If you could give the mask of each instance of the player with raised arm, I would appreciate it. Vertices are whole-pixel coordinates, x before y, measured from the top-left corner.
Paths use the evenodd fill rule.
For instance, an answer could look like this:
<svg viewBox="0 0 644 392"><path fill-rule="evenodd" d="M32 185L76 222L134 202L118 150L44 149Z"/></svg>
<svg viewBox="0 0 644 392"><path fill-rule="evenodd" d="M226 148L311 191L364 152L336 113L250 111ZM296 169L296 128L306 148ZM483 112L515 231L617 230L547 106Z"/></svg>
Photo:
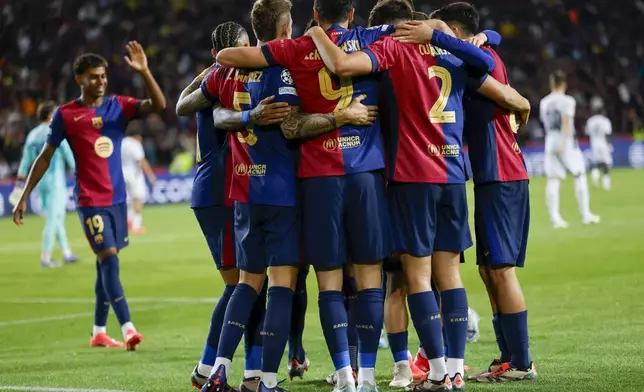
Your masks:
<svg viewBox="0 0 644 392"><path fill-rule="evenodd" d="M267 267L270 267L267 311L263 332L262 376L257 391L283 391L277 384L277 372L289 333L294 289L296 284L299 260L299 209L296 203L296 168L295 155L298 145L293 139L317 136L354 120L357 125L369 125L376 119L377 108L360 105L362 98L343 110L325 114L301 114L296 112L299 108L299 100L290 72L278 65L258 71L220 67L202 82L202 93L212 101L220 101L226 109L215 109L214 118L216 127L232 130L245 129L231 134L230 140L233 154L233 171L231 195L235 202L235 234L240 280L228 305L214 369L209 381L202 390L207 391L226 390L231 360L245 326L251 314L250 310L263 284ZM290 12L292 5L289 0L258 0L251 11L251 20L259 45L278 39L290 39L292 22ZM279 126L260 127L249 124L250 109L255 103L272 96L279 102L286 102L293 113ZM356 111L361 115L355 120Z"/></svg>
<svg viewBox="0 0 644 392"><path fill-rule="evenodd" d="M45 225L43 230L41 264L42 268L49 268L60 267L60 263L51 259L55 241L59 244L65 264L78 262L78 257L73 255L68 242L65 225L66 208L68 197L65 165L76 171L74 158L68 143L65 141L58 152L53 155L51 164L37 188L40 198L41 208L45 217ZM38 119L41 123L28 134L23 151L23 155L19 166L17 183L8 200L14 205L17 204L23 191L27 175L31 166L46 143L50 123L57 104L51 100L40 104L37 109L36 114Z"/></svg>
<svg viewBox="0 0 644 392"><path fill-rule="evenodd" d="M149 163L145 157L145 153L143 147L141 134L137 132L132 132L122 140L122 150L123 170L127 197L128 195L128 223L131 228L133 234L145 234L145 229L142 225L142 216L143 208L147 194L146 176L152 187L156 182L156 177Z"/></svg>
<svg viewBox="0 0 644 392"><path fill-rule="evenodd" d="M143 78L150 95L149 99L142 100L121 96L105 97L107 85L107 61L101 56L91 53L83 54L76 59L74 65L75 79L81 90L80 97L59 107L55 113L50 125L51 130L44 148L36 160L29 174L24 192L14 209L13 218L16 225L23 225L27 199L50 165L55 152L64 139L69 142L76 161L77 174L76 195L79 216L87 238L96 256L96 302L93 333L90 343L91 347L122 347L123 343L114 340L106 335L106 325L110 304L120 324L127 350L136 350L143 338L131 321L129 309L119 277L119 251L126 247L129 242L126 211L126 197L121 158L121 145L128 122L141 113L164 110L166 103L165 98L149 69L146 55L141 45L135 41L131 41L126 45L130 56L125 58L126 63Z"/></svg>
<svg viewBox="0 0 644 392"><path fill-rule="evenodd" d="M200 87L202 81L217 65L213 64L196 77L190 85L183 91L176 110L192 110L189 105L200 102L206 108L197 111L197 144L196 149L197 171L193 184L191 206L210 250L214 262L225 284L225 288L213 310L206 343L199 363L193 371L191 377L192 385L199 390L208 380L217 356L217 349L228 303L239 279L239 271L236 267L233 221L234 217L233 201L230 197L230 182L232 175L232 158L226 130L215 128L213 120L213 104L193 92L202 95ZM244 378L239 386L242 391L255 390L258 383L255 377L261 374L261 349L260 344L261 317L264 312L264 306L259 300L252 312L257 314L248 325L245 335L245 363ZM226 22L217 26L211 35L213 59L218 51L228 47L249 46L249 38L244 28L236 22ZM250 115L254 125L264 125L276 120L268 120L282 104L268 104L264 101L254 108Z"/></svg>
<svg viewBox="0 0 644 392"><path fill-rule="evenodd" d="M593 167L591 171L591 178L595 186L599 185L600 176L604 190L609 191L611 188L610 170L613 162L611 147L606 137L612 134L612 125L610 120L606 115L602 99L598 97L594 97L591 101L591 109L596 113L588 119L585 129L585 134L589 136L592 155Z"/></svg>
<svg viewBox="0 0 644 392"><path fill-rule="evenodd" d="M569 172L573 175L575 194L583 224L592 224L600 222L600 217L590 212L590 198L586 174L586 163L575 136L574 120L576 104L575 100L571 95L566 95L567 85L566 75L563 71L557 70L550 75L550 81L551 93L542 99L540 103L540 119L546 130L544 169L547 177L546 194L546 202L551 222L554 228L567 228L568 224L562 217L559 210L560 184Z"/></svg>
<svg viewBox="0 0 644 392"><path fill-rule="evenodd" d="M355 379L351 368L347 334L347 317L342 290L343 282L343 267L349 259L354 264L358 290L358 302L356 320L360 350L359 389L366 392L376 390L375 366L383 314L383 294L381 286L381 260L390 253L389 228L382 171L384 167L384 154L379 121L368 127L343 126L327 134L305 141L300 148L301 156L298 175L302 180L303 226L303 259L315 267L318 280L320 318L328 348L339 376L335 391L355 391ZM227 66L260 68L276 64L290 69L304 111L337 111L348 108L354 98L366 94L365 104L375 105L378 101L379 86L375 78L338 78L326 69L309 37L304 37L294 40L276 40L260 48L238 48L221 51L216 58L221 64ZM354 52L393 31L393 27L346 30L354 15L353 0L315 0L314 5L314 18L336 43L348 52Z"/></svg>
<svg viewBox="0 0 644 392"><path fill-rule="evenodd" d="M480 381L506 381L531 380L536 378L536 371L531 360L528 339L527 308L515 270L524 266L527 245L530 215L529 194L529 177L515 133L517 128L510 112L482 95L472 92L464 99L465 121L464 133L467 138L475 188L475 232L477 241L477 261L481 278L486 285L494 316L493 321L494 330L502 359L493 361L487 372L469 375L468 379ZM444 7L432 13L432 17L446 21L459 39L472 39L479 26L479 12L470 3L458 2ZM498 53L489 47L482 47L494 58L495 66L490 76L505 85L509 83L505 66Z"/></svg>
<svg viewBox="0 0 644 392"><path fill-rule="evenodd" d="M472 245L467 221L468 215L465 188L465 171L462 147L462 132L463 128L462 99L468 76L464 63L484 74L492 70L494 64L490 56L476 47L433 29L433 25L449 31L443 21L411 22L413 13L410 7L396 7L398 14L393 15L394 7L390 8L385 15L396 22L407 22L397 26L396 38L386 37L359 52L347 54L337 48L321 30L315 28L310 31L322 58L331 71L346 77L388 70L388 74L383 74L387 104L396 107L397 115L390 119L387 144L389 153L388 184L389 201L394 231L394 250L400 252L409 293L408 300L411 316L431 364L429 376L412 387L416 391L452 391L452 379L460 391L463 387L463 362L467 329L467 298L460 277L460 253ZM440 290L450 356L445 365L439 309L430 285L432 277ZM484 75L479 82L481 90L486 83L494 88L501 83L489 82ZM428 44L406 45L395 40L406 42L432 42ZM395 3L405 3L401 0L392 0L383 4L391 7ZM457 59L450 52L464 60Z"/></svg>

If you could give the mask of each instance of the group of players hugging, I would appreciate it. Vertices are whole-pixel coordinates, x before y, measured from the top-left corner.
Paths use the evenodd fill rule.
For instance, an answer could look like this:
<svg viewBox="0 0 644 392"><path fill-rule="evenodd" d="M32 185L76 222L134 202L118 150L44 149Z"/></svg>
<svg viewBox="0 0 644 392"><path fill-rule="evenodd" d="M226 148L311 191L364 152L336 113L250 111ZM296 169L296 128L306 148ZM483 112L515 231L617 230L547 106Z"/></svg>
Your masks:
<svg viewBox="0 0 644 392"><path fill-rule="evenodd" d="M476 259L492 305L494 330L501 355L485 371L469 374L467 379L480 382L531 380L538 377L529 350L526 306L514 268L524 266L529 224L528 176L515 133L529 115L530 103L509 86L504 63L494 49L502 39L495 31L478 32L479 14L471 4L460 2L437 9L431 16L415 11L410 0L380 0L369 14L369 27L348 28L354 18L353 0L314 0L312 25L303 37L292 39L291 0L256 0L249 16L258 44L251 48L247 32L235 22L221 23L212 34L214 64L199 75L181 94L176 109L179 116L197 115L197 169L191 206L226 286L214 310L203 355L192 375L193 385L203 391L283 391L276 378L284 350L289 343L289 375L302 377L310 364L302 347L308 269L313 266L317 278L320 322L335 371L327 380L337 392L377 392L375 368L381 329L384 322L395 364L392 386L415 391L464 391L468 302L460 275L463 252L473 245L469 227L463 137L467 138L475 190ZM59 107L54 113L45 147L34 163L14 212L15 224L22 224L27 199L47 169L57 147L66 139L76 159L78 209L85 232L96 256L96 308L91 345L136 349L143 338L132 323L119 275L119 251L128 244L125 188L121 164L121 144L128 121L143 113L165 109L165 97L149 71L144 50L137 42L129 42L127 64L145 80L150 98L143 100L120 96L106 97L107 61L97 54L81 54L74 66L81 97ZM246 337L246 368L239 390L229 386L231 358L245 333ZM124 344L108 336L105 327L110 305L123 329ZM408 350L408 310L422 346L413 360Z"/></svg>

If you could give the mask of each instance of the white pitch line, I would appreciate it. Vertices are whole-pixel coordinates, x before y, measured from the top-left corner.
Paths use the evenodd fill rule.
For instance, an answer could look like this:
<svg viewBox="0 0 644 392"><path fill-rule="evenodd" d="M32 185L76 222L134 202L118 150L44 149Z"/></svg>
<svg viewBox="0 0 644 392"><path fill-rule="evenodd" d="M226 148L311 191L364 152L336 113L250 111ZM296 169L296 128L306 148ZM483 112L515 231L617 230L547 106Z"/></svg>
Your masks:
<svg viewBox="0 0 644 392"><path fill-rule="evenodd" d="M39 386L0 386L0 390L9 391L32 391L55 392L129 392L131 391L121 390L95 389L64 388L45 387Z"/></svg>
<svg viewBox="0 0 644 392"><path fill-rule="evenodd" d="M4 321L0 322L0 327L12 326L45 322L66 320L93 317L95 313L85 312L84 313L66 314L54 316L34 318L29 319L15 320ZM172 307L172 305L165 304L167 305L161 305L138 308L132 309L132 312L138 312L156 310L168 308Z"/></svg>
<svg viewBox="0 0 644 392"><path fill-rule="evenodd" d="M0 298L0 303L9 304L93 304L96 300L93 298L54 298ZM161 297L157 298L153 297L142 297L140 298L127 298L128 303L150 303L167 304L171 303L175 304L213 304L218 301L218 297L208 298L170 297Z"/></svg>

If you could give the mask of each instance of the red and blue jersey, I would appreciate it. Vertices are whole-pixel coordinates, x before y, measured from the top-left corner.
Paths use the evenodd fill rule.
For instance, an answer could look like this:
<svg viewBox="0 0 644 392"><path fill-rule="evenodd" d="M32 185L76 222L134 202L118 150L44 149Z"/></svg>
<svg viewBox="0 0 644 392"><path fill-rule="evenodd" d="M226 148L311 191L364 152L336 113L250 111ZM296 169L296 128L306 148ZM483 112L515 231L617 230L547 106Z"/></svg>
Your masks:
<svg viewBox="0 0 644 392"><path fill-rule="evenodd" d="M242 203L281 206L296 206L296 156L299 144L288 140L283 136L279 124L269 126L256 126L230 133L229 140L232 151L232 171L230 193L231 198ZM241 111L253 109L261 100L275 95L273 102L285 102L292 106L299 106L300 102L289 71L281 67L275 66L255 71L239 69L219 68L205 78L202 84L202 90L207 98L212 101L219 100L224 107Z"/></svg>
<svg viewBox="0 0 644 392"><path fill-rule="evenodd" d="M465 127L465 135L467 139L474 183L479 184L493 182L504 182L525 180L529 179L524 159L511 123L511 113L475 91L480 85L479 80L474 80L472 88L463 102L466 116ZM492 48L483 48L491 55L495 62L494 70L489 75L501 83L507 85L508 79L505 65L497 53Z"/></svg>
<svg viewBox="0 0 644 392"><path fill-rule="evenodd" d="M355 97L366 94L365 105L378 105L379 87L378 79L373 76L367 76L352 78L340 78L330 72L325 66L311 38L306 36L293 40L276 40L264 45L262 49L268 63L284 66L291 72L297 91L302 103L302 111L306 113L328 113L348 107ZM298 174L300 178L335 176L378 170L384 168L384 150L380 128L380 122L376 121L372 126L362 126L346 125L336 130L306 141L301 144ZM390 34L394 30L394 26L382 26L366 29L360 27L349 31L335 24L327 32L330 38L347 53L355 52L379 39L381 36Z"/></svg>
<svg viewBox="0 0 644 392"><path fill-rule="evenodd" d="M77 175L75 191L78 207L108 207L124 203L126 199L121 157L121 145L128 122L138 115L140 100L134 98L121 96L104 97L101 105L96 107L84 106L79 99L67 103L59 107L54 114L50 126L51 130L47 142L57 148L64 138L68 141L75 158Z"/></svg>
<svg viewBox="0 0 644 392"><path fill-rule="evenodd" d="M218 129L214 126L212 108L208 108L197 113L197 127L196 150L197 171L193 184L191 208L227 205L232 207L232 202L229 197L230 191L229 189L232 171L232 156L228 142L227 131ZM214 70L206 76L213 74Z"/></svg>
<svg viewBox="0 0 644 392"><path fill-rule="evenodd" d="M463 48L463 42L435 30L432 43L419 45L400 43L389 37L385 37L363 50L371 58L374 72L383 72L382 79L383 96L389 113L396 113L387 117L386 134L388 177L389 181L416 183L463 183L467 180L463 148L463 114L462 99L468 80L468 73L476 68L478 75L487 72L494 66L483 51L473 46ZM448 47L468 61L468 65L447 50L439 48L437 44L443 47Z"/></svg>

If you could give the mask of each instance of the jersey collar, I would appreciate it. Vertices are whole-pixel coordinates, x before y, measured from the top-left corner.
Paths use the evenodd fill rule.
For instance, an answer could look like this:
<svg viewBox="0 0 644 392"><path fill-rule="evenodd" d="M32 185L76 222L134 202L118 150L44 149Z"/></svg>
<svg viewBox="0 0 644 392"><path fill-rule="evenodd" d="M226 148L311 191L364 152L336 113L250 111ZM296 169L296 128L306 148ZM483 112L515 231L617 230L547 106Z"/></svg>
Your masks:
<svg viewBox="0 0 644 392"><path fill-rule="evenodd" d="M328 28L327 32L335 31L343 33L347 31L348 30L338 24L333 24Z"/></svg>

